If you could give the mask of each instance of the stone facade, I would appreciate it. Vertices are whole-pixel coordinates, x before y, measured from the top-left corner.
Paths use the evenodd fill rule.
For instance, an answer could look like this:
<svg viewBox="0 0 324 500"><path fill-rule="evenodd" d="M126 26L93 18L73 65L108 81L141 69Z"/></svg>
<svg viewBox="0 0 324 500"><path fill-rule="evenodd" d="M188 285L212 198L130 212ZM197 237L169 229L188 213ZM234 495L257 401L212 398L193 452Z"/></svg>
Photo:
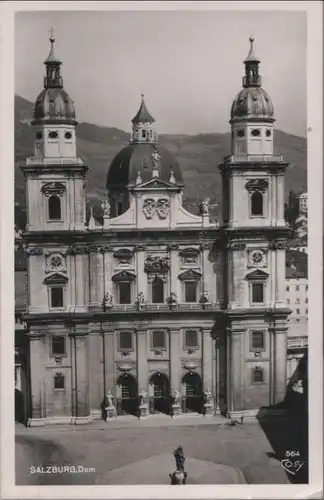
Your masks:
<svg viewBox="0 0 324 500"><path fill-rule="evenodd" d="M28 260L28 282L29 304L25 320L28 326L30 383L29 425L59 422L85 423L104 415L103 400L108 393L118 415L126 413L139 415L139 408L146 404L148 413L196 412L222 411L229 415L255 414L259 407L276 403L284 398L286 386L286 319L289 312L285 305L285 242L288 232L284 219L284 173L287 165L281 157L272 155L272 105L268 107L268 115L261 119L254 104L257 122L240 111L240 98L232 108L232 154L220 165L223 185L223 213L221 222L210 222L208 200L202 202L199 215L191 214L182 207L183 186L180 168L170 154L158 146L157 133L151 133L153 119L142 100L141 108L133 120L133 132L130 146L113 160L114 175L108 175L108 199L118 203L112 212L109 200L103 204L103 225L96 224L92 215L88 224L85 215L86 194L84 184L87 168L76 155L74 110L69 106L64 117L54 111L52 116L38 110L34 117L35 141L43 140L42 145L22 168L26 181L28 204L28 227L23 237ZM247 75L243 80L245 89L255 90L261 80L250 80ZM48 88L62 89L63 82L58 71L56 81L47 81ZM248 137L239 153L237 142L244 134ZM45 63L60 68L53 56ZM245 62L247 73L252 63L258 65L253 58ZM46 144L56 140L59 148ZM265 101L262 92L260 106Z"/></svg>

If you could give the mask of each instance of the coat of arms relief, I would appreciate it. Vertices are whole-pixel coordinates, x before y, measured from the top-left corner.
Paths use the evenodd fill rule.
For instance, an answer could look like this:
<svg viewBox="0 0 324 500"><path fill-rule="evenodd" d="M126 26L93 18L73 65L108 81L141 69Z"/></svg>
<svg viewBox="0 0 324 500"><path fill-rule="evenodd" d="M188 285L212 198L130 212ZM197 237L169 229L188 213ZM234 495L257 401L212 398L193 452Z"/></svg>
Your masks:
<svg viewBox="0 0 324 500"><path fill-rule="evenodd" d="M148 198L144 200L142 211L147 219L152 219L156 213L160 219L165 219L168 217L170 208L170 200L167 198Z"/></svg>

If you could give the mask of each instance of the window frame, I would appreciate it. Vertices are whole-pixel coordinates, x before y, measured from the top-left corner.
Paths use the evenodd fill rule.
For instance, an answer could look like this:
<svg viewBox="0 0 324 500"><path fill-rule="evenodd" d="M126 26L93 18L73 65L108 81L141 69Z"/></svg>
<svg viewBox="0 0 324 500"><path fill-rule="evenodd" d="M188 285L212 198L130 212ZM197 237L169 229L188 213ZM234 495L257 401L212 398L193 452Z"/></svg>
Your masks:
<svg viewBox="0 0 324 500"><path fill-rule="evenodd" d="M166 334L165 330L160 329L156 329L151 331L151 350L156 351L166 351L167 349ZM154 334L163 334L164 345L161 347L154 346Z"/></svg>
<svg viewBox="0 0 324 500"><path fill-rule="evenodd" d="M53 193L54 194L50 194L47 198L47 204L46 202L47 208L47 220L49 223L62 222L63 220L63 208L62 197L57 194ZM50 215L50 200L54 197L59 200L60 204L60 218L51 218Z"/></svg>
<svg viewBox="0 0 324 500"><path fill-rule="evenodd" d="M183 341L183 346L184 350L188 351L189 350L196 351L200 349L199 334L199 333L198 329L193 328L189 328L184 330ZM196 336L196 344L197 345L193 346L188 345L187 340L187 332L195 332Z"/></svg>
<svg viewBox="0 0 324 500"><path fill-rule="evenodd" d="M253 366L255 367L251 367L251 385L262 385L266 384L265 379L265 371L263 367L259 366ZM255 380L255 376L254 375L258 370L262 375L262 380Z"/></svg>
<svg viewBox="0 0 324 500"><path fill-rule="evenodd" d="M254 329L250 331L250 352L265 352L266 348L266 339L265 330L259 329ZM259 333L258 334L262 333L262 347L257 347L253 346L253 339L255 334Z"/></svg>
<svg viewBox="0 0 324 500"><path fill-rule="evenodd" d="M155 276L151 282L150 285L150 295L151 303L154 304L163 304L165 303L166 295L166 290L165 283L161 277L159 276ZM158 302L155 302L153 299L154 281L158 279L162 285L162 290L163 300Z"/></svg>
<svg viewBox="0 0 324 500"><path fill-rule="evenodd" d="M265 218L266 216L265 211L266 203L265 196L265 192L259 191L260 190L255 190L251 192L249 196L249 217L252 218ZM252 212L253 202L253 197L256 195L260 195L262 199L262 213L257 214L253 214Z"/></svg>
<svg viewBox="0 0 324 500"><path fill-rule="evenodd" d="M265 281L257 280L259 281L253 281L253 280L249 282L250 294L250 304L254 306L255 305L264 305L265 303L265 290L266 292L265 285ZM256 302L254 301L253 300L253 289L254 285L258 285L262 286L262 299L264 300Z"/></svg>
<svg viewBox="0 0 324 500"><path fill-rule="evenodd" d="M133 300L132 293L132 282L130 281L121 281L116 283L117 287L117 296L118 304L121 305L128 305L132 304ZM129 302L121 302L120 286L124 286L122 285L128 285L129 289Z"/></svg>
<svg viewBox="0 0 324 500"><path fill-rule="evenodd" d="M50 338L50 357L53 358L58 358L67 357L67 345L66 336L64 335L51 335ZM53 346L53 340L55 339L63 339L64 347L64 352L62 353L54 353Z"/></svg>
<svg viewBox="0 0 324 500"><path fill-rule="evenodd" d="M58 392L65 392L66 390L66 376L64 373L60 372L56 372L53 376L53 391ZM55 382L58 378L61 379L63 379L63 387L55 387Z"/></svg>
<svg viewBox="0 0 324 500"><path fill-rule="evenodd" d="M49 284L47 285L48 293L48 307L50 311L61 311L65 310L66 296L66 285L62 283L63 284L57 283ZM58 288L62 289L62 306L56 307L55 308L52 304L52 291L54 288Z"/></svg>
<svg viewBox="0 0 324 500"><path fill-rule="evenodd" d="M183 295L184 303L189 304L196 304L198 301L199 294L198 285L198 281L194 280L184 280L183 283ZM193 301L187 301L186 299L186 295L187 285L195 285L195 300Z"/></svg>
<svg viewBox="0 0 324 500"><path fill-rule="evenodd" d="M134 334L132 330L121 330L117 332L118 342L117 348L119 352L133 352L134 350ZM130 337L130 342L131 346L129 347L122 347L121 344L121 335L124 334L128 334Z"/></svg>

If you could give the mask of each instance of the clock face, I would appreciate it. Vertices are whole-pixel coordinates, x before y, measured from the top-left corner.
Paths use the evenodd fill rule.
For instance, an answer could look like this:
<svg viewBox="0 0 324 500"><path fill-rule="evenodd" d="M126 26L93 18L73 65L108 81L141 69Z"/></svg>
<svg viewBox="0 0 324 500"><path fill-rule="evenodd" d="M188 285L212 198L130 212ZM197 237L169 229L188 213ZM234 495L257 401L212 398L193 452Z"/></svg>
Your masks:
<svg viewBox="0 0 324 500"><path fill-rule="evenodd" d="M258 251L254 251L251 256L251 261L254 266L260 266L264 264L265 262L265 255L262 251L256 250Z"/></svg>

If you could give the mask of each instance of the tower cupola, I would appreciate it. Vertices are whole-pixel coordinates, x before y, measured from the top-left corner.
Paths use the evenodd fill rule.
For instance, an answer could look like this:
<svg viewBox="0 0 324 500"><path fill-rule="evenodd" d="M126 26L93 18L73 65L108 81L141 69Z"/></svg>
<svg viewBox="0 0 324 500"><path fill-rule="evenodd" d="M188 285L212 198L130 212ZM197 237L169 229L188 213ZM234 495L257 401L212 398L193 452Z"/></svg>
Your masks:
<svg viewBox="0 0 324 500"><path fill-rule="evenodd" d="M270 98L266 91L261 87L261 77L259 73L259 67L260 61L256 56L254 52L254 40L251 36L250 40L250 49L248 55L244 61L245 69L245 74L242 80L242 88L233 101L231 109L231 116L230 123L232 127L232 154L273 154L273 137L274 109Z"/></svg>
<svg viewBox="0 0 324 500"><path fill-rule="evenodd" d="M140 107L137 113L132 120L132 134L131 143L157 143L158 139L154 124L155 120L149 112L146 106L144 99L144 94L141 95L142 98Z"/></svg>

